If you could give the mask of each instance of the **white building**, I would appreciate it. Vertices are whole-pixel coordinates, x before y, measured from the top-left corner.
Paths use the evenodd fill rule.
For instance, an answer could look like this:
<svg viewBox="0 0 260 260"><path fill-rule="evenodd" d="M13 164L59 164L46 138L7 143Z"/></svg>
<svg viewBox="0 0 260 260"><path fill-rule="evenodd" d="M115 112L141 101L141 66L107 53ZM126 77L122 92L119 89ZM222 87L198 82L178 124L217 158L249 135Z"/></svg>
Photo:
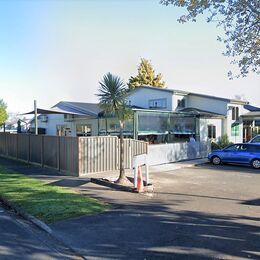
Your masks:
<svg viewBox="0 0 260 260"><path fill-rule="evenodd" d="M204 141L209 139L215 140L221 136L227 134L231 142L243 142L243 123L241 115L249 111L244 109L244 105L249 103L244 101L211 96L178 90L164 89L146 86L136 88L130 92L127 98L127 102L134 112L133 120L126 125L125 135L135 137L133 138L146 140L147 136L157 136L157 141L162 142L175 142L182 138L186 138L191 135L195 136L197 140ZM115 135L119 134L118 123L115 118L103 119L100 115L101 110L97 104L74 102L65 102L63 100L50 109L44 110L39 108L38 128L43 129L42 133L49 135L84 136L91 136L108 134ZM35 126L32 121L32 128ZM167 123L168 128L164 127ZM152 126L152 122L156 127ZM168 138L164 138L167 134Z"/></svg>
<svg viewBox="0 0 260 260"><path fill-rule="evenodd" d="M215 139L226 134L227 134L231 142L243 142L243 122L240 116L246 112L244 105L248 104L248 102L239 100L223 98L178 90L156 88L154 87L137 87L129 94L128 99L129 104L149 109L167 111L181 111L197 113L200 117L199 123L200 129L200 140Z"/></svg>

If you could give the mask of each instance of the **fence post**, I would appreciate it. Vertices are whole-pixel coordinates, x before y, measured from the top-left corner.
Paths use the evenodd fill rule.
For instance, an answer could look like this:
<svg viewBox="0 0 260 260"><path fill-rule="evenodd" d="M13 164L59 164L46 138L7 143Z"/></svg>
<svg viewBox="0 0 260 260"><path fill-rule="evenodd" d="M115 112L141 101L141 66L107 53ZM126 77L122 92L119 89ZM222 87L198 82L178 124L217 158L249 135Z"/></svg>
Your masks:
<svg viewBox="0 0 260 260"><path fill-rule="evenodd" d="M44 137L42 134L41 139L41 166L44 167Z"/></svg>
<svg viewBox="0 0 260 260"><path fill-rule="evenodd" d="M31 136L32 135L28 134L28 164L30 161L30 140Z"/></svg>
<svg viewBox="0 0 260 260"><path fill-rule="evenodd" d="M5 135L5 155L8 156L7 145L7 133L3 134Z"/></svg>
<svg viewBox="0 0 260 260"><path fill-rule="evenodd" d="M59 172L60 170L60 138L62 137L58 136L57 137L57 168Z"/></svg>
<svg viewBox="0 0 260 260"><path fill-rule="evenodd" d="M18 159L18 135L20 134L16 134L16 143L15 147L16 151L16 159Z"/></svg>

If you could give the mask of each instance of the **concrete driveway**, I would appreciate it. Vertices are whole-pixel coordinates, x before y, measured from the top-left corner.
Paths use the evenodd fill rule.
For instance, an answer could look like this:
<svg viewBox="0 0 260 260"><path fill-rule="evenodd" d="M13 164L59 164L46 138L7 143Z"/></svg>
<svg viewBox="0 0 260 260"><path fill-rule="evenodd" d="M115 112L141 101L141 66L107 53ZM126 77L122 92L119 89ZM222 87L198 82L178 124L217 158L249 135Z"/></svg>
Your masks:
<svg viewBox="0 0 260 260"><path fill-rule="evenodd" d="M87 216L54 224L51 228L71 246L89 259L103 258L110 259L197 259L215 258L220 259L244 259L248 258L255 259L260 258L260 171L245 167L229 166L221 166L215 167L207 164L200 166L152 173L151 178L155 186L155 193L153 197L116 191L90 183L86 183L77 188L82 192L100 198L113 204L115 208L109 212L94 216Z"/></svg>

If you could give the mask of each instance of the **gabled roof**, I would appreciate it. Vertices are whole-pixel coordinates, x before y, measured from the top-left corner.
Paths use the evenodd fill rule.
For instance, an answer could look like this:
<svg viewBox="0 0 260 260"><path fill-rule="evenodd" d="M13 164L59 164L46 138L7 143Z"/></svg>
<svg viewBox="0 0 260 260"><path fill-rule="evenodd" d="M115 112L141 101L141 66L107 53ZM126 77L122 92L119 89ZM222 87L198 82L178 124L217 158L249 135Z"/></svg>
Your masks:
<svg viewBox="0 0 260 260"><path fill-rule="evenodd" d="M79 115L86 116L97 117L100 112L102 111L97 103L92 103L74 102L62 101L51 107L53 108L47 109L37 108L37 113L40 114L64 114ZM24 114L34 114L34 110Z"/></svg>
<svg viewBox="0 0 260 260"><path fill-rule="evenodd" d="M255 111L260 111L260 108L258 107L257 107L247 104L248 105L244 105L244 108L252 112Z"/></svg>
<svg viewBox="0 0 260 260"><path fill-rule="evenodd" d="M174 89L160 88L152 86L139 86L141 87L137 87L132 90L131 90L129 94L130 94L136 91L140 88L156 90L160 91L169 92L173 94L186 95L191 95L195 96L208 98L220 100L232 103L245 104L243 105L248 104L248 103L249 102L236 99L231 99L214 96L203 94L191 92L180 90Z"/></svg>
<svg viewBox="0 0 260 260"><path fill-rule="evenodd" d="M54 109L58 109L71 114L82 115L94 116L95 117L102 111L97 103L90 103L76 102L62 101L51 107Z"/></svg>

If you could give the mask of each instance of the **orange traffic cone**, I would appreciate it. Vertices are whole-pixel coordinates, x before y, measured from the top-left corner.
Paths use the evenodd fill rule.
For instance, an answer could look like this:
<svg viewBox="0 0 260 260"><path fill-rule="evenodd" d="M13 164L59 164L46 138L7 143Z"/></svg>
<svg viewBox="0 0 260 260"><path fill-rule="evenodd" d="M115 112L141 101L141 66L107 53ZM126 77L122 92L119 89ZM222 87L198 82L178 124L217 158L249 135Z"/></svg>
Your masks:
<svg viewBox="0 0 260 260"><path fill-rule="evenodd" d="M137 192L143 192L144 187L143 186L143 182L142 178L141 169L139 165L138 167L137 182Z"/></svg>

